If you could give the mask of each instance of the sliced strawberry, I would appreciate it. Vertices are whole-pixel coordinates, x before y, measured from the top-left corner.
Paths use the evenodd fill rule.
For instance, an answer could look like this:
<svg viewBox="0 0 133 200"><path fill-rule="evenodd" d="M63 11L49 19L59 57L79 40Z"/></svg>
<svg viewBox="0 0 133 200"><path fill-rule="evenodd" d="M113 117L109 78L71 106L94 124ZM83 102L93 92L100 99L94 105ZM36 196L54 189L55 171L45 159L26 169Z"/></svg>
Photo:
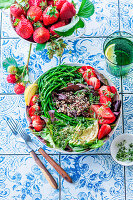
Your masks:
<svg viewBox="0 0 133 200"><path fill-rule="evenodd" d="M98 118L101 119L110 119L115 117L114 113L113 113L109 107L106 107L102 105L103 106L92 104L90 108L91 111L95 112Z"/></svg>
<svg viewBox="0 0 133 200"><path fill-rule="evenodd" d="M100 80L95 77L93 77L89 78L89 80L87 82L88 85L92 85L94 88L94 90L96 90L100 88Z"/></svg>
<svg viewBox="0 0 133 200"><path fill-rule="evenodd" d="M116 88L114 86L110 86L111 93L116 94L117 92Z"/></svg>
<svg viewBox="0 0 133 200"><path fill-rule="evenodd" d="M81 68L85 71L89 69L95 70L94 69L94 68L90 66L82 66Z"/></svg>
<svg viewBox="0 0 133 200"><path fill-rule="evenodd" d="M103 95L104 94L100 95L100 102L102 105L109 106L109 105L111 102L111 98Z"/></svg>
<svg viewBox="0 0 133 200"><path fill-rule="evenodd" d="M82 74L84 74L84 70L81 68L79 68L78 71L79 72Z"/></svg>
<svg viewBox="0 0 133 200"><path fill-rule="evenodd" d="M30 107L29 110L29 114L32 118L33 115L35 115L39 114L40 108L38 105L34 105Z"/></svg>
<svg viewBox="0 0 133 200"><path fill-rule="evenodd" d="M44 128L45 124L45 121L40 118L40 116L35 115L37 116L32 116L32 126L33 126L35 130L39 132L40 131Z"/></svg>
<svg viewBox="0 0 133 200"><path fill-rule="evenodd" d="M100 99L100 103L104 105L109 105L107 104L111 103L111 93L110 86L102 86L99 90Z"/></svg>
<svg viewBox="0 0 133 200"><path fill-rule="evenodd" d="M38 104L39 100L39 95L33 95L30 101L30 106L32 106L36 104Z"/></svg>
<svg viewBox="0 0 133 200"><path fill-rule="evenodd" d="M111 128L110 125L106 124L103 124L100 129L98 134L98 138L99 140L106 136L111 132Z"/></svg>
<svg viewBox="0 0 133 200"><path fill-rule="evenodd" d="M116 119L115 115L114 117L113 117L109 119L99 119L99 124L112 124Z"/></svg>

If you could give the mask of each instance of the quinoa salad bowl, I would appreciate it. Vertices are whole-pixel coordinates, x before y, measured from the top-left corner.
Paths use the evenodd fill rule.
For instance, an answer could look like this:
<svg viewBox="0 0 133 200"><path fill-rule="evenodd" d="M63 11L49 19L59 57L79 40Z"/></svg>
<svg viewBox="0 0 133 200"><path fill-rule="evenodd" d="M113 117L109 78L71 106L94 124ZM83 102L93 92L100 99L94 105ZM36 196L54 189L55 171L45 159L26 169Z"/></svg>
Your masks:
<svg viewBox="0 0 133 200"><path fill-rule="evenodd" d="M92 67L87 65L77 64L62 64L47 71L43 74L32 84L28 86L25 92L26 112L29 128L33 134L47 146L56 150L67 153L68 152L74 153L75 152L85 152L102 146L112 135L118 124L121 112L121 101L117 90L111 80Z"/></svg>

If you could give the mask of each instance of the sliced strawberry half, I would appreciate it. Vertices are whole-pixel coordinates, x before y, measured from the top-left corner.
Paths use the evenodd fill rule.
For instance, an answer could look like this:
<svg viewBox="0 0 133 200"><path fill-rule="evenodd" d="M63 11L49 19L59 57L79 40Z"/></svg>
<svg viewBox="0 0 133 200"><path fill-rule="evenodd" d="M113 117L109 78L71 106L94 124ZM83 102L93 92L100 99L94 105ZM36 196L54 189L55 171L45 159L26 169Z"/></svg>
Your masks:
<svg viewBox="0 0 133 200"><path fill-rule="evenodd" d="M98 138L99 140L106 136L111 132L111 128L110 125L106 124L103 124L100 129L98 134Z"/></svg>
<svg viewBox="0 0 133 200"><path fill-rule="evenodd" d="M100 103L104 105L109 105L110 102L111 104L111 93L110 86L102 86L99 90L100 99Z"/></svg>
<svg viewBox="0 0 133 200"><path fill-rule="evenodd" d="M111 93L116 94L117 92L116 88L114 86L110 86Z"/></svg>
<svg viewBox="0 0 133 200"><path fill-rule="evenodd" d="M94 87L94 91L95 90L99 89L101 84L100 85L100 80L95 77L93 77L89 78L89 80L87 82L88 85L92 85Z"/></svg>
<svg viewBox="0 0 133 200"><path fill-rule="evenodd" d="M116 118L115 116L109 119L99 119L99 124L113 124L111 123L115 122Z"/></svg>

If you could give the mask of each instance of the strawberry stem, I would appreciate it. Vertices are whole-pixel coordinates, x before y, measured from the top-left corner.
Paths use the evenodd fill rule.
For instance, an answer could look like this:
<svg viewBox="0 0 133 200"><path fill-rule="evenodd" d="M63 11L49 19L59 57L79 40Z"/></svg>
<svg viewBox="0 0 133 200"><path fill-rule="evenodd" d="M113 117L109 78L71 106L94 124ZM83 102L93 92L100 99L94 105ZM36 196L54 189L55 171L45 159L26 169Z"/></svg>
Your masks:
<svg viewBox="0 0 133 200"><path fill-rule="evenodd" d="M28 71L28 66L30 57L32 45L32 43L30 43L30 46L28 56L26 67L27 71L28 74L29 69Z"/></svg>

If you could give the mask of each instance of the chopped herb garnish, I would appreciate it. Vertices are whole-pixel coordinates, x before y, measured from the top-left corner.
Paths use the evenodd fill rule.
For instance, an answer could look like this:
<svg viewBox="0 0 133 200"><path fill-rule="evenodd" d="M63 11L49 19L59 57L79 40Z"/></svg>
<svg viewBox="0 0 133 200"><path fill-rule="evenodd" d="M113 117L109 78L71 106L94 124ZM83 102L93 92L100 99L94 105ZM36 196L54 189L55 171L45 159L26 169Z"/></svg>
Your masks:
<svg viewBox="0 0 133 200"><path fill-rule="evenodd" d="M126 141L127 140L124 140L118 144L117 145L117 146L119 149L116 156L116 159L123 162L125 161L129 161L132 162L133 160L133 143L130 143L128 147L127 148L125 147Z"/></svg>

